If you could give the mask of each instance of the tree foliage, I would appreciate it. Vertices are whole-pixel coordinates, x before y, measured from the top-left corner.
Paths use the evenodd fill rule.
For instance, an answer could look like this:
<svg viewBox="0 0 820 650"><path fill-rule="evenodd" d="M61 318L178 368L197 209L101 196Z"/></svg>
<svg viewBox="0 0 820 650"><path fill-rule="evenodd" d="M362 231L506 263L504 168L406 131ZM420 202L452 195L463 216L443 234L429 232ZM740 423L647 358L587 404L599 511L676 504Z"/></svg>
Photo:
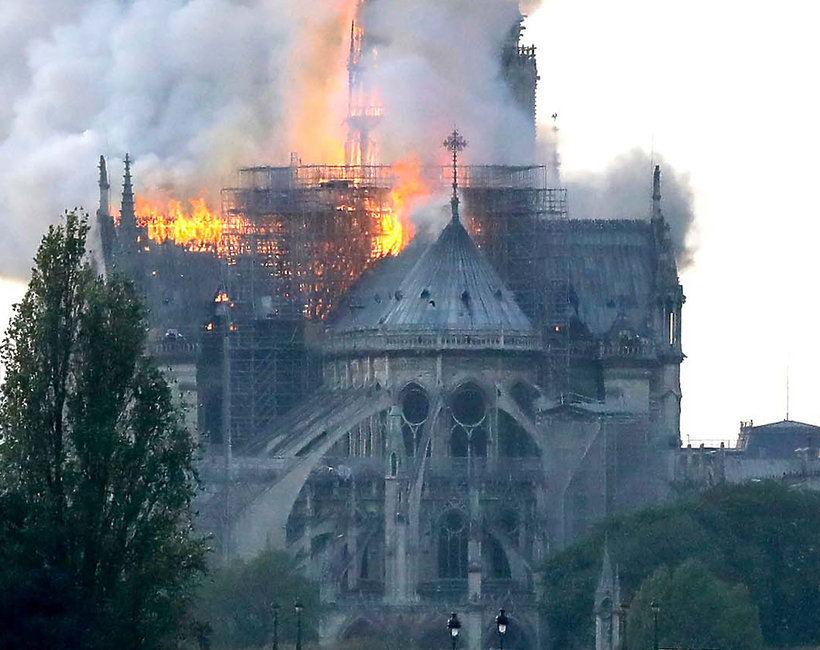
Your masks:
<svg viewBox="0 0 820 650"><path fill-rule="evenodd" d="M317 639L320 613L318 586L305 578L291 556L287 552L267 550L250 560L238 560L216 571L201 585L198 607L199 616L211 626L213 642L219 647L238 648L263 645L271 640L273 631L273 603L279 604L279 620L278 633L280 641L293 641L296 637L296 615L293 605L298 598L304 606L302 620L303 640Z"/></svg>
<svg viewBox="0 0 820 650"><path fill-rule="evenodd" d="M734 486L724 486L668 506L652 508L608 522L591 535L550 560L543 571L545 613L553 638L553 646L570 649L588 646L592 635L592 599L600 570L605 535L608 539L613 561L618 565L624 599L629 600L645 580L661 567L675 568L690 559L697 559L716 577L730 585L744 585L758 610L763 638L767 645L781 647L817 644L820 640L820 516L820 494L790 489L773 481Z"/></svg>
<svg viewBox="0 0 820 650"><path fill-rule="evenodd" d="M664 567L659 568L641 584L630 607L627 630L630 648L653 648L655 619L651 607L654 602L658 607L658 632L659 648L709 648L729 650L761 650L762 636L756 607L752 604L747 587L740 585L731 585L717 578L699 560L688 560L674 570Z"/></svg>
<svg viewBox="0 0 820 650"><path fill-rule="evenodd" d="M69 212L62 225L50 228L38 250L28 290L15 312L1 350L7 376L0 390L0 637L0 647L20 646L152 648L168 642L183 616L189 579L203 567L203 545L193 537L189 507L195 491L194 444L182 425L165 380L145 354L147 330L142 307L133 287L123 280L98 278L86 261L86 218Z"/></svg>

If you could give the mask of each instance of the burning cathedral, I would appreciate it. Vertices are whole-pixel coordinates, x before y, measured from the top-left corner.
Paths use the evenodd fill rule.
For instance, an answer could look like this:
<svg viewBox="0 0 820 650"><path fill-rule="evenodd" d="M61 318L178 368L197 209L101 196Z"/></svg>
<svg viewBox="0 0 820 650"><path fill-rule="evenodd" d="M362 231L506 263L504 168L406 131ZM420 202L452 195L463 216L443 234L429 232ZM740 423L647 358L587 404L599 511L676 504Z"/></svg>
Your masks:
<svg viewBox="0 0 820 650"><path fill-rule="evenodd" d="M350 33L348 135L344 165L305 165L294 155L288 166L242 168L235 186L223 189L220 213L172 219L145 208L134 194L128 158L119 217L111 218L106 161L100 160L101 203L97 216L104 265L133 277L148 299L156 356L168 371L206 452L202 465L201 526L213 532L220 558L251 556L268 547L287 549L319 585L328 610L321 635L330 641L367 637L386 619L419 647L441 647L442 612L461 611L467 648L479 650L494 640L493 616L502 606L509 614L508 648L537 648L546 641L537 616L537 570L547 556L583 535L596 521L667 497L673 483L679 435L682 289L662 204L660 170L655 168L649 214L623 220L571 220L554 165L464 165L459 158L468 143L456 129L446 138L447 165L378 164L380 110L366 75L375 47L363 18L353 23ZM500 53L500 74L515 107L535 135L536 50L521 44L521 20L512 25ZM405 214L407 196L425 194L444 216L436 232L414 236Z"/></svg>

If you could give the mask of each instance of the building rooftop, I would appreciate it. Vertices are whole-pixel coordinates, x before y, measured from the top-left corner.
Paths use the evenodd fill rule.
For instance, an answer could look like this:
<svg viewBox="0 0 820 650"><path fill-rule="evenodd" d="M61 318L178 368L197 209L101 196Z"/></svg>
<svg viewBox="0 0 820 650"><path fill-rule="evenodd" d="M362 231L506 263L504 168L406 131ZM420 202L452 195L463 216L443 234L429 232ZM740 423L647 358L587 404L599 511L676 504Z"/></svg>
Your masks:
<svg viewBox="0 0 820 650"><path fill-rule="evenodd" d="M436 241L425 249L417 244L412 245L398 257L383 260L368 271L351 291L332 323L333 330L337 333L365 330L379 330L386 333L407 332L440 332L449 331L486 333L505 332L521 334L533 333L532 325L490 263L474 243L460 221L451 220Z"/></svg>
<svg viewBox="0 0 820 650"><path fill-rule="evenodd" d="M792 458L798 449L808 449L815 456L820 448L820 427L813 425L790 420L782 421L759 426L754 426L750 423L742 425L737 447L750 456L760 458Z"/></svg>

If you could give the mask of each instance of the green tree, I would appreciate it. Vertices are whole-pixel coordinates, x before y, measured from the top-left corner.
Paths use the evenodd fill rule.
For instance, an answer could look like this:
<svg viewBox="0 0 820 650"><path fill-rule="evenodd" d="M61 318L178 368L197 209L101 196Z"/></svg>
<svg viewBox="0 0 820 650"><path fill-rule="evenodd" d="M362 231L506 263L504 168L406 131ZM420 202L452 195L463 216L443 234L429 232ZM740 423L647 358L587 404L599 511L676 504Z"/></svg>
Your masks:
<svg viewBox="0 0 820 650"><path fill-rule="evenodd" d="M729 650L760 650L763 645L757 609L751 601L748 590L742 585L731 585L717 578L698 560L689 560L673 570L661 567L642 583L630 607L628 624L629 648L653 648L654 634L654 616L650 605L655 602L658 607L658 633L659 647L706 648Z"/></svg>
<svg viewBox="0 0 820 650"><path fill-rule="evenodd" d="M590 535L549 560L543 569L544 613L551 631L552 647L566 649L588 647L592 637L592 600L601 565L604 539L608 536L613 559L619 566L622 590L625 600L630 600L644 581L662 566L675 567L691 559L700 560L714 576L728 583L745 585L758 611L764 642L773 647L808 646L820 643L820 516L820 493L791 489L773 481L721 487L665 506L649 508L605 523Z"/></svg>
<svg viewBox="0 0 820 650"><path fill-rule="evenodd" d="M86 260L87 221L73 212L65 214L64 225L51 227L40 244L27 293L16 309L0 353L7 375L0 391L0 619L0 647L151 648L169 644L185 615L190 579L203 568L204 543L194 538L189 507L195 491L194 445L174 407L167 384L145 353L147 330L143 309L130 282L96 277Z"/></svg>
<svg viewBox="0 0 820 650"><path fill-rule="evenodd" d="M321 615L317 585L306 579L291 555L282 551L267 550L249 560L238 560L217 570L201 585L198 609L199 617L208 622L212 629L212 638L217 647L234 647L241 648L265 644L271 640L273 623L272 604L279 604L279 640L292 642L296 637L296 615L293 605L298 598L303 604L303 640L318 639L318 623Z"/></svg>

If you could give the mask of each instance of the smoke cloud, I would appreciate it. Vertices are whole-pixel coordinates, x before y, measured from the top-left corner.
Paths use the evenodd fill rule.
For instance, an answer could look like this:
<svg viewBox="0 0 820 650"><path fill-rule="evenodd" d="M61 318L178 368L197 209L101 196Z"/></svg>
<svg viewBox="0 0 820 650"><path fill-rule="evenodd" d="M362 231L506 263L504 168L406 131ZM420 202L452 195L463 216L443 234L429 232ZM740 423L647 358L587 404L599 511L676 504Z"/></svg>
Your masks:
<svg viewBox="0 0 820 650"><path fill-rule="evenodd" d="M0 275L25 278L35 247L47 225L66 209L79 204L93 212L97 201L95 161L100 153L107 155L112 186L117 186L124 152L132 153L137 190L167 190L180 195L206 193L218 205L218 191L238 165L288 160L287 153L298 145L303 154L320 159L338 155L344 135L346 25L352 18L355 0L326 0L318 4L288 0L139 0L115 2L108 0L8 0L0 22L0 166Z"/></svg>
<svg viewBox="0 0 820 650"><path fill-rule="evenodd" d="M378 132L378 146L382 160L399 160L414 151L425 163L442 159L441 140L456 125L466 136L470 145L463 155L466 161L477 163L532 163L534 127L530 117L515 104L509 88L501 78L501 52L505 41L520 18L518 0L413 0L379 0L369 5L364 16L365 29L376 50L368 80L378 91L378 98L384 107L384 116Z"/></svg>
<svg viewBox="0 0 820 650"><path fill-rule="evenodd" d="M342 163L346 127L348 35L358 0L118 0L6 0L0 20L0 202L0 276L26 278L34 250L47 225L69 208L80 204L93 214L97 201L95 161L102 152L109 162L113 206L118 202L123 154L132 153L136 191L174 194L178 198L204 194L216 208L219 188L231 183L233 171L243 165L286 163L292 150L305 162ZM418 155L422 162L443 162L442 138L456 123L471 143L463 158L470 163L532 163L533 124L515 102L500 75L499 51L520 17L517 0L379 0L368 5L363 19L374 50L367 75L385 112L377 134L378 160L385 163ZM570 195L573 216L638 216L646 213L648 162L631 153L604 176L573 179ZM663 203L684 260L688 260L685 233L692 219L689 184L666 169ZM436 221L441 206L429 206L418 222ZM523 2L524 12L534 10L536 1Z"/></svg>
<svg viewBox="0 0 820 650"><path fill-rule="evenodd" d="M652 176L653 164L660 164L662 176L661 190L662 196L661 207L669 227L679 267L683 269L692 264L697 245L697 233L693 228L694 217L693 194L688 175L677 172L660 157L656 155L654 161L642 150L635 149L615 159L608 169L599 174L584 173L568 176L564 183L567 188L569 213L572 218L637 219L648 218L651 210Z"/></svg>

